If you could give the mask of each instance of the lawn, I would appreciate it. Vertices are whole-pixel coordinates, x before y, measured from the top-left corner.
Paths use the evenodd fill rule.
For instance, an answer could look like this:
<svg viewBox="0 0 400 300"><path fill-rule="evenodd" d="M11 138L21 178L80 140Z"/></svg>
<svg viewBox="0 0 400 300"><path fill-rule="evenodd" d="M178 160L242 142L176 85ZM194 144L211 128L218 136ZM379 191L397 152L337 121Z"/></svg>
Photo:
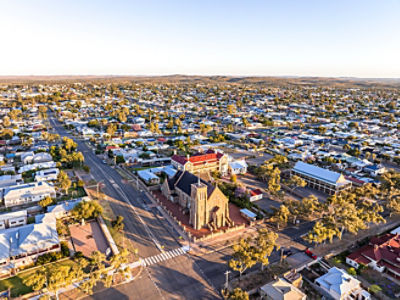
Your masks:
<svg viewBox="0 0 400 300"><path fill-rule="evenodd" d="M58 200L61 201L65 201L69 200L83 197L87 196L87 195L83 187L76 187L75 189L71 187L68 192L68 195L64 195Z"/></svg>
<svg viewBox="0 0 400 300"><path fill-rule="evenodd" d="M22 273L19 275L6 279L0 281L0 291L3 291L9 289L7 288L11 288L11 295L12 297L16 297L32 292L32 289L22 283L23 279L27 277L31 272L24 272L26 273Z"/></svg>
<svg viewBox="0 0 400 300"><path fill-rule="evenodd" d="M2 280L0 280L0 291L3 291L9 289L7 288L11 288L11 296L13 297L17 297L32 292L31 288L23 284L23 280L29 276L31 274L35 272L35 270L27 270L29 271L22 272L15 276ZM71 265L75 264L75 262L69 259L63 261L54 263L54 264L65 265Z"/></svg>

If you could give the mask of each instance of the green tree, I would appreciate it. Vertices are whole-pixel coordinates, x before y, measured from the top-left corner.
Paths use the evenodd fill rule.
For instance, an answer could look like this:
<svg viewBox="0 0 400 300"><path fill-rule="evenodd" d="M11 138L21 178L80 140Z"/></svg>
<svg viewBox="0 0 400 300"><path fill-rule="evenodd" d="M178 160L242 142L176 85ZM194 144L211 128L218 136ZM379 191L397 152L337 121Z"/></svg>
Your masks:
<svg viewBox="0 0 400 300"><path fill-rule="evenodd" d="M124 229L124 225L123 221L124 219L121 215L117 216L116 221L115 219L112 223L112 226L115 230L120 231L122 231Z"/></svg>
<svg viewBox="0 0 400 300"><path fill-rule="evenodd" d="M278 208L272 208L275 210L271 219L274 223L276 223L278 229L278 231L281 225L286 225L290 216L290 212L287 206L283 204L277 209Z"/></svg>
<svg viewBox="0 0 400 300"><path fill-rule="evenodd" d="M72 183L68 176L68 174L61 170L57 178L58 183L60 188L64 190L65 194L68 194L68 191L71 186Z"/></svg>
<svg viewBox="0 0 400 300"><path fill-rule="evenodd" d="M235 271L238 271L241 277L244 271L253 266L258 262L254 255L254 248L251 244L251 239L249 238L245 239L241 238L238 243L232 246L233 252L232 258L229 262L229 267Z"/></svg>
<svg viewBox="0 0 400 300"><path fill-rule="evenodd" d="M37 291L42 290L47 284L47 274L46 270L43 266L42 268L38 269L23 280L23 284L32 288L32 290Z"/></svg>
<svg viewBox="0 0 400 300"><path fill-rule="evenodd" d="M42 208L46 207L51 204L53 203L53 199L49 196L46 196L46 197L38 202L38 203Z"/></svg>
<svg viewBox="0 0 400 300"><path fill-rule="evenodd" d="M274 249L278 249L280 248L278 244L277 243L278 234L274 232L267 229L259 229L257 233L257 237L255 239L255 245L254 254L256 258L257 262L261 263L261 270L263 270L265 266L269 265L269 260L268 258L274 250Z"/></svg>
<svg viewBox="0 0 400 300"><path fill-rule="evenodd" d="M72 215L78 220L83 219L88 219L97 217L102 214L103 210L103 209L99 204L99 203L93 200L91 201L82 201L77 205L76 205L72 211Z"/></svg>
<svg viewBox="0 0 400 300"><path fill-rule="evenodd" d="M228 300L249 300L249 296L248 293L239 288L235 288L233 291L228 294Z"/></svg>
<svg viewBox="0 0 400 300"><path fill-rule="evenodd" d="M3 119L3 126L6 127L6 128L11 126L10 118L8 116L4 116Z"/></svg>
<svg viewBox="0 0 400 300"><path fill-rule="evenodd" d="M305 180L300 177L296 175L292 175L289 180L288 179L287 184L291 189L291 193L293 193L296 188L301 187L305 187L307 183L306 182Z"/></svg>

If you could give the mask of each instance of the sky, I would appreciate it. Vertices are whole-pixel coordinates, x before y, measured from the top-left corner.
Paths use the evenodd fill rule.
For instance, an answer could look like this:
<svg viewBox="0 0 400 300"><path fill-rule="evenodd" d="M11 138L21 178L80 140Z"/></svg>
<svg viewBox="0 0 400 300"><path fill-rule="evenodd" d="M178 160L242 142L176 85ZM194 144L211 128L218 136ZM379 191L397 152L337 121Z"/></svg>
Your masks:
<svg viewBox="0 0 400 300"><path fill-rule="evenodd" d="M125 0L67 0L0 0L0 75L166 75L170 74L256 76L329 76L382 78L400 78L400 0L314 0L240 0Z"/></svg>

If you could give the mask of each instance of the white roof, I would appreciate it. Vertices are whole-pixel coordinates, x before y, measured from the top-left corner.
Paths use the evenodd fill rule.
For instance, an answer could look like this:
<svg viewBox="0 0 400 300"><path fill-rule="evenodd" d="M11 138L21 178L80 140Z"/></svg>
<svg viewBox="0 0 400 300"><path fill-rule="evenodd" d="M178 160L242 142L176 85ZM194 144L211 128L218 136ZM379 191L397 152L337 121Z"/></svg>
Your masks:
<svg viewBox="0 0 400 300"><path fill-rule="evenodd" d="M233 161L229 163L229 166L233 169L247 168L248 167L247 163L243 160Z"/></svg>
<svg viewBox="0 0 400 300"><path fill-rule="evenodd" d="M332 291L341 296L349 294L351 291L360 287L360 281L359 281L344 271L344 270L334 267L329 270L329 272L316 279L316 282L320 284L320 286L325 287L328 291Z"/></svg>
<svg viewBox="0 0 400 300"><path fill-rule="evenodd" d="M318 179L327 182L331 184L337 185L342 175L339 173L335 172L312 165L299 161L298 161L294 167L293 170L299 173Z"/></svg>
<svg viewBox="0 0 400 300"><path fill-rule="evenodd" d="M3 230L0 231L0 259L6 259L10 257L51 247L59 244L59 240L56 228L56 223L40 223L38 224L30 224L20 227Z"/></svg>
<svg viewBox="0 0 400 300"><path fill-rule="evenodd" d="M6 220L22 217L27 217L27 211L25 210L19 210L19 211L4 213L5 214L0 214L0 222Z"/></svg>
<svg viewBox="0 0 400 300"><path fill-rule="evenodd" d="M140 177L145 180L148 181L152 179L158 179L158 177L151 172L147 170L141 170L137 172L139 176Z"/></svg>

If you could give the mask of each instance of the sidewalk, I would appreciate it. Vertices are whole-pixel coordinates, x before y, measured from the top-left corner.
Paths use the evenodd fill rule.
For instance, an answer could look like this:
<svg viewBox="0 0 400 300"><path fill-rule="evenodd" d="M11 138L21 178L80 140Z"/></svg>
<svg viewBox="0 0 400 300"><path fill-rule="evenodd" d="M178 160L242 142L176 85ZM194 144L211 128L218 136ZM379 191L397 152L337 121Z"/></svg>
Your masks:
<svg viewBox="0 0 400 300"><path fill-rule="evenodd" d="M387 219L387 224L374 224L369 228L361 231L356 235L352 234L348 232L344 233L341 240L336 239L331 243L318 245L314 247L313 252L318 256L324 257L328 255L330 256L334 256L344 251L354 245L359 241L371 236L382 234L384 232L396 227L400 225L400 216L394 216Z"/></svg>
<svg viewBox="0 0 400 300"><path fill-rule="evenodd" d="M186 233L181 228L171 217L160 205L154 198L150 192L149 192L147 187L133 174L132 174L124 169L117 166L116 169L118 169L125 174L128 178L132 178L130 180L130 184L132 184L136 189L141 190L143 191L153 204L153 205L157 206L158 209L163 216L178 233L184 240L184 245L190 245L189 238Z"/></svg>

